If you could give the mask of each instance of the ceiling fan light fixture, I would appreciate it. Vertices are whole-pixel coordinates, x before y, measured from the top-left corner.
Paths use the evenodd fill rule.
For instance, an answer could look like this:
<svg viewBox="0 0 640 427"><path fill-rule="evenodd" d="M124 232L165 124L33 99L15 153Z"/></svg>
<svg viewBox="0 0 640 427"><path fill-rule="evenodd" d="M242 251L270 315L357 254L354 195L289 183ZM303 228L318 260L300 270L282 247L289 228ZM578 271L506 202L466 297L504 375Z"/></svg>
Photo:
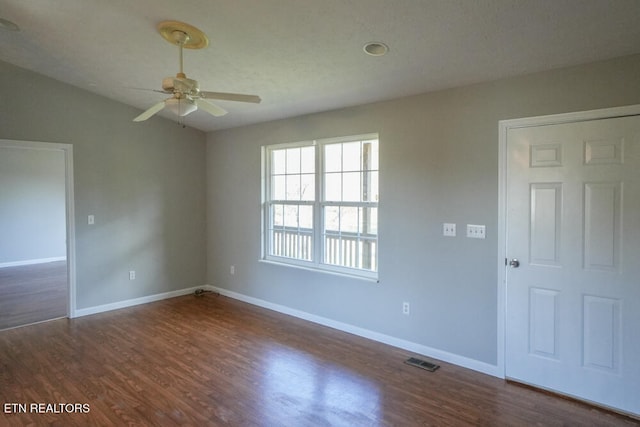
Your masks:
<svg viewBox="0 0 640 427"><path fill-rule="evenodd" d="M181 117L185 116L197 110L197 107L194 102L183 98L170 98L165 101L165 106L168 110Z"/></svg>
<svg viewBox="0 0 640 427"><path fill-rule="evenodd" d="M389 50L388 46L381 42L369 42L364 45L363 49L365 53L371 56L384 56Z"/></svg>

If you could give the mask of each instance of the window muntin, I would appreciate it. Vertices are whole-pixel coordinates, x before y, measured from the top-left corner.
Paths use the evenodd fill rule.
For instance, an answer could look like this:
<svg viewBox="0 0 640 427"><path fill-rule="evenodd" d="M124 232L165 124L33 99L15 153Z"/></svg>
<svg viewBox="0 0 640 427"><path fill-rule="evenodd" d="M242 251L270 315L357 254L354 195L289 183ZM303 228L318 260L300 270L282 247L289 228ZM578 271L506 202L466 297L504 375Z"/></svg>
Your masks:
<svg viewBox="0 0 640 427"><path fill-rule="evenodd" d="M362 136L265 147L265 218L264 255L265 259L372 277L377 277L377 255L379 180L379 160L377 135Z"/></svg>

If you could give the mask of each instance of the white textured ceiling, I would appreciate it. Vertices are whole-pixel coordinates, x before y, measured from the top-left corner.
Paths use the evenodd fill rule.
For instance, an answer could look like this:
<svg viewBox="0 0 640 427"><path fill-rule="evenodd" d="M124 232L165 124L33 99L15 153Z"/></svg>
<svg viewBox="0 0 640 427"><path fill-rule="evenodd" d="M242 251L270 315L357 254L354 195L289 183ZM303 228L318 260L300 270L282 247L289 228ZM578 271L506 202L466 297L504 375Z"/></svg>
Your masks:
<svg viewBox="0 0 640 427"><path fill-rule="evenodd" d="M515 75L640 53L640 0L186 0L1 0L0 17L20 25L19 33L0 29L0 59L139 108L140 112L166 97L162 94L129 88L160 89L162 79L178 72L178 48L166 42L156 31L157 23L167 20L183 21L202 29L211 40L208 49L185 51L185 73L199 82L202 90L259 94L264 101L258 105L218 101L230 114L217 118L198 111L185 118L185 125L209 131L394 98ZM384 58L364 55L362 46L369 41L384 41L391 49Z"/></svg>

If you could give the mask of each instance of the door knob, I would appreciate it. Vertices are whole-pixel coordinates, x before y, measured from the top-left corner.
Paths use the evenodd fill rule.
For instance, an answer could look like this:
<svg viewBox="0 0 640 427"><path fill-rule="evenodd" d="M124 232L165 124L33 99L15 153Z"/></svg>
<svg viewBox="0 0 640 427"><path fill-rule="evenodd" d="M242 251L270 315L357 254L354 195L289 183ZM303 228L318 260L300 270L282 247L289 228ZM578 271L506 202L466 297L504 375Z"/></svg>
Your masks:
<svg viewBox="0 0 640 427"><path fill-rule="evenodd" d="M519 260L514 258L509 263L509 265L513 268L517 268L521 265L520 264Z"/></svg>

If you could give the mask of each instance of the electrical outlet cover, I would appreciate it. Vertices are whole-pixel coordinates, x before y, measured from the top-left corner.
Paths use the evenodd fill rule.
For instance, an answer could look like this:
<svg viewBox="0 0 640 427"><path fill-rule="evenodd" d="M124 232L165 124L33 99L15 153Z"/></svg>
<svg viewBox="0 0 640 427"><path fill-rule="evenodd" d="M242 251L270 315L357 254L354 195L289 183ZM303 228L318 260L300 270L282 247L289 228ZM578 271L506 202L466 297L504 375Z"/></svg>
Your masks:
<svg viewBox="0 0 640 427"><path fill-rule="evenodd" d="M403 314L408 315L410 314L410 306L409 302L403 302L402 311L403 309Z"/></svg>

